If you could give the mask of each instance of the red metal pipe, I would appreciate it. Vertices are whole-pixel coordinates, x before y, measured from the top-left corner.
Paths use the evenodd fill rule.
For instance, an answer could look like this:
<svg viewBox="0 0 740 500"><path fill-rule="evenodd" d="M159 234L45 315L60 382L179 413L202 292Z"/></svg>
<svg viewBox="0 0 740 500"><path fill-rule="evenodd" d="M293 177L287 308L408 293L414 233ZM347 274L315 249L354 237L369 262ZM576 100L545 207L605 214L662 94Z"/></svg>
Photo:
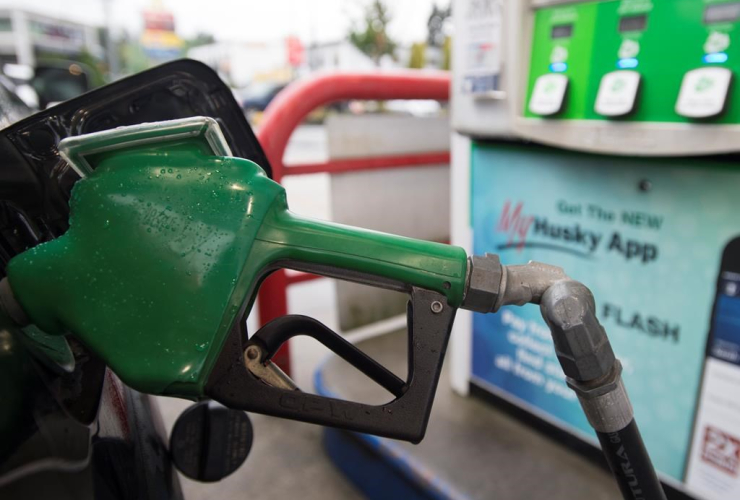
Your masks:
<svg viewBox="0 0 740 500"><path fill-rule="evenodd" d="M284 166L282 160L289 138L295 129L311 111L323 105L338 101L358 99L372 100L409 99L430 99L446 101L449 97L450 77L448 72L438 71L398 70L392 71L337 73L329 73L297 81L278 94L265 111L261 125L257 135L272 167L274 179L280 183L283 175Z"/></svg>
<svg viewBox="0 0 740 500"><path fill-rule="evenodd" d="M440 152L413 154L351 159L331 160L326 162L290 165L284 169L283 175L296 175L320 173L326 172L335 173L369 170L416 167L439 164L450 164L450 152Z"/></svg>
<svg viewBox="0 0 740 500"><path fill-rule="evenodd" d="M294 284L303 282L310 281L321 278L323 278L323 276L313 274L309 273L299 272L292 272L290 273L286 273L287 277L287 286Z"/></svg>

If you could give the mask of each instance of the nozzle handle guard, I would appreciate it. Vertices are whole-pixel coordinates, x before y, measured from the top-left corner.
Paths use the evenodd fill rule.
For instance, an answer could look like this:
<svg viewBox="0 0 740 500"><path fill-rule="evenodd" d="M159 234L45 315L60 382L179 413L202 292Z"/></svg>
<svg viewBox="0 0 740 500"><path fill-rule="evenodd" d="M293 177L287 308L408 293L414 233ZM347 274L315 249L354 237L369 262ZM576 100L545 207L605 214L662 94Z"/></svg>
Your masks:
<svg viewBox="0 0 740 500"><path fill-rule="evenodd" d="M408 309L408 337L409 371L406 381L401 386L392 378L396 377L369 358L365 362L365 371L355 361L362 358L348 351L342 356L392 392L398 392L396 399L384 405L369 405L273 387L261 382L246 369L244 361L245 344L258 341L265 336L258 331L248 342L245 322L241 321L235 324L206 385L206 394L229 407L318 424L419 443L424 437L456 310L446 302L445 297L437 292L415 287L411 289ZM324 332L314 336L326 344L327 338L332 350L337 350L336 340ZM302 333L297 330L270 332L271 337L287 338ZM268 350L271 355L280 344L274 343ZM307 329L306 324L299 327L304 333ZM271 328L270 323L262 328Z"/></svg>

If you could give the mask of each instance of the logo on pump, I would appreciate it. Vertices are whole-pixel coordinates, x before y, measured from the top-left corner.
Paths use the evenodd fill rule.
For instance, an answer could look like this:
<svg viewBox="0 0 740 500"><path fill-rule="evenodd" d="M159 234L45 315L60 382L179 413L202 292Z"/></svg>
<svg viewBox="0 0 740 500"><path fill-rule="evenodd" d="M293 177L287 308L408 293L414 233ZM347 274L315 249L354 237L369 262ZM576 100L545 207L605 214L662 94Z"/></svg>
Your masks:
<svg viewBox="0 0 740 500"><path fill-rule="evenodd" d="M726 50L730 44L730 38L729 34L714 31L711 32L703 46L705 53L711 53L722 52Z"/></svg>
<svg viewBox="0 0 740 500"><path fill-rule="evenodd" d="M624 89L627 83L623 80L625 79L618 78L616 79L615 79L612 85L610 90L614 93L617 93Z"/></svg>
<svg viewBox="0 0 740 500"><path fill-rule="evenodd" d="M555 46L552 51L550 57L550 63L563 63L567 61L568 57L568 49L563 46Z"/></svg>
<svg viewBox="0 0 740 500"><path fill-rule="evenodd" d="M696 92L703 92L711 88L714 84L714 80L710 78L706 77L702 77L696 82L695 89Z"/></svg>
<svg viewBox="0 0 740 500"><path fill-rule="evenodd" d="M634 58L638 55L640 51L640 47L639 42L635 40L626 39L622 41L622 42L618 51L618 57L621 59Z"/></svg>
<svg viewBox="0 0 740 500"><path fill-rule="evenodd" d="M592 229L577 222L564 224L556 222L546 216L526 215L523 202L513 203L508 199L502 208L498 221L494 227L495 232L507 234L507 242L496 247L500 251L511 249L538 248L567 253L577 257L589 259L594 258L597 251L617 255L626 260L647 264L657 260L659 251L656 244L627 237L619 231L604 232ZM645 215L639 213L623 212L623 219L630 220ZM662 224L662 218L650 222L658 225Z"/></svg>

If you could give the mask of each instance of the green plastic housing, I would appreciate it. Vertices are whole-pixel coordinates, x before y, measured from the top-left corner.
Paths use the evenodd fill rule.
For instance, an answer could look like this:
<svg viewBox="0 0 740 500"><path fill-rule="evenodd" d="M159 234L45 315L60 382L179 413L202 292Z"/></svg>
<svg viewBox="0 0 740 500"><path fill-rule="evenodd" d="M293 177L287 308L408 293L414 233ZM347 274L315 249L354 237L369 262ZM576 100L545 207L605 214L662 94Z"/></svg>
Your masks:
<svg viewBox="0 0 740 500"><path fill-rule="evenodd" d="M215 122L202 118L185 123L150 124L127 133L126 129L77 137L66 148L67 159L85 177L74 186L70 203L70 229L63 236L17 255L9 264L8 277L16 297L33 322L49 334L74 334L105 361L128 386L143 392L193 398L203 395L204 387L231 327L250 309L260 282L269 270L286 265L319 264L329 269L375 276L404 287L418 286L444 294L452 307L461 305L467 264L466 252L458 247L406 238L299 217L288 210L284 188L267 177L259 166L249 160L215 155L228 150Z"/></svg>
<svg viewBox="0 0 740 500"><path fill-rule="evenodd" d="M523 104L523 115L530 118L538 117L527 109L537 78L552 71L551 56L556 46L567 50L567 69L563 72L569 79L568 95L563 110L556 118L563 120L610 120L594 111L594 107L601 79L605 74L619 69L620 48L625 40L633 41L639 49L634 57L638 66L627 68L641 73L642 82L636 110L626 120L637 122L659 122L688 123L693 121L676 113L675 106L684 76L688 71L703 67L725 67L734 71L740 60L740 44L737 40L740 18L712 22L704 17L707 7L735 1L729 0L599 0L588 2L567 3L537 8L534 16L527 96ZM737 124L740 120L740 85L732 84L729 91L727 109L711 122L722 124ZM705 62L704 57L712 48L708 42L711 36L725 38L728 45L721 49L727 59L716 62ZM571 26L571 36L553 37L553 27ZM642 23L628 24L621 20L645 16L644 28L640 28Z"/></svg>

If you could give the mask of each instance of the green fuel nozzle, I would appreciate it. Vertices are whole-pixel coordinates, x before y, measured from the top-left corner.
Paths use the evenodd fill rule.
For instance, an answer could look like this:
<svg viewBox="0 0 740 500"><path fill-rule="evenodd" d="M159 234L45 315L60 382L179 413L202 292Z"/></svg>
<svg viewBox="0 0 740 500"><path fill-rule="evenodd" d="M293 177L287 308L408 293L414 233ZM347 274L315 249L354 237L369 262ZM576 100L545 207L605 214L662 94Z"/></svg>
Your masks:
<svg viewBox="0 0 740 500"><path fill-rule="evenodd" d="M604 439L621 439L633 444L636 455L646 457L622 380L620 366L595 315L594 299L586 287L569 279L560 268L534 262L520 266L503 266L495 254L468 258L463 248L401 237L304 218L289 211L284 190L251 161L233 157L215 120L198 117L126 127L65 139L59 144L60 154L80 175L70 198L70 228L64 235L13 257L0 287L0 310L17 325L32 323L51 336L72 334L103 359L127 385L142 392L197 399L209 396L229 407L418 442L424 435L457 307L488 314L506 305L539 304L553 335L558 358L592 425ZM408 293L409 375L404 381L315 319L291 315L273 320L249 337L245 319L266 276L282 267ZM303 393L270 361L282 344L295 335L310 335L396 396L389 404L373 406ZM641 481L660 489L648 457ZM624 476L619 484L632 484Z"/></svg>
<svg viewBox="0 0 740 500"><path fill-rule="evenodd" d="M462 302L468 261L463 248L405 238L300 217L289 211L284 190L253 162L232 156L215 120L202 117L132 126L65 139L60 145L60 153L83 178L74 186L70 202L70 229L62 236L17 255L8 265L8 278L14 298L31 321L48 334L73 334L104 360L126 384L142 392L194 398L204 397L228 338L242 326L262 280L275 269L291 268L411 293L414 288L434 294L435 300L453 312ZM244 371L243 348L240 344L240 368ZM235 333L244 344L246 333Z"/></svg>

